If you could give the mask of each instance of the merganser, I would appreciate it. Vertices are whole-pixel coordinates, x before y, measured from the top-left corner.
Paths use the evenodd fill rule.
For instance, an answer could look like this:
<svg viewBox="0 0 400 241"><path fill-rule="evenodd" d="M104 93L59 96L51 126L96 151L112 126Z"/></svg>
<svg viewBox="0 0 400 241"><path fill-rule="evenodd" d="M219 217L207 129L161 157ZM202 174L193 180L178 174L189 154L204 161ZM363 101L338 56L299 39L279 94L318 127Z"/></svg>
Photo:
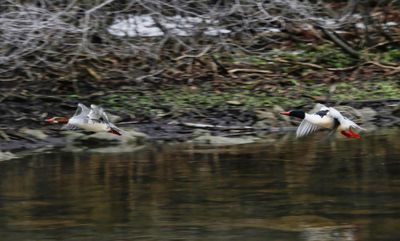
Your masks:
<svg viewBox="0 0 400 241"><path fill-rule="evenodd" d="M58 123L65 124L61 129L73 130L79 128L87 131L94 132L108 132L116 135L120 135L124 132L109 121L109 119L105 111L100 107L92 104L90 109L83 104L79 103L76 110L74 115L70 118L62 117L54 117L44 120L49 123Z"/></svg>
<svg viewBox="0 0 400 241"><path fill-rule="evenodd" d="M303 120L297 129L296 133L296 137L302 137L316 131L321 128L331 129L333 134L336 131L340 132L343 135L348 138L362 138L359 134L352 131L352 128L357 128L361 130L366 130L342 115L339 111L332 107L322 106L318 112L311 114L306 113L301 110L295 110L287 112L281 112L282 116L283 115L291 116L299 118Z"/></svg>

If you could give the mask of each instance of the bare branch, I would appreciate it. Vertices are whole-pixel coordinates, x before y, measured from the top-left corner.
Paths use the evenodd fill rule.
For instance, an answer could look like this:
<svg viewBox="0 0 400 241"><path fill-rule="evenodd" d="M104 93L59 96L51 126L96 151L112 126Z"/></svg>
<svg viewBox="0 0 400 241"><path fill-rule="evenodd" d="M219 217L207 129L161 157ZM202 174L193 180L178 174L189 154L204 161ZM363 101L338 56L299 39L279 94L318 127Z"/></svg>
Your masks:
<svg viewBox="0 0 400 241"><path fill-rule="evenodd" d="M339 30L343 28L354 29L357 24L364 24L358 9L361 5L359 0L350 0L339 3L332 1L273 0L265 1L243 0L228 1L190 0L128 0L124 1L106 0L71 0L67 1L55 0L2 0L0 6L0 73L11 76L17 71L26 75L30 78L37 78L43 69L69 72L80 63L108 59L114 64L112 68L104 68L101 75L89 75L96 79L101 78L141 80L140 76L148 76L149 72L155 73L170 66L167 60L178 61L184 58L198 58L206 54L213 54L219 51L233 52L237 51L260 56L264 56L267 43L277 44L281 39L268 36L280 34L294 34L314 31L314 36L324 31L336 44L355 57L359 56L355 43L341 39ZM368 26L368 30L360 34L386 34L386 39L397 39L399 34L392 30L393 23L389 19L371 14L374 25ZM342 4L341 10L336 9L337 4ZM390 8L385 16L390 15ZM314 68L319 66L308 66Z"/></svg>

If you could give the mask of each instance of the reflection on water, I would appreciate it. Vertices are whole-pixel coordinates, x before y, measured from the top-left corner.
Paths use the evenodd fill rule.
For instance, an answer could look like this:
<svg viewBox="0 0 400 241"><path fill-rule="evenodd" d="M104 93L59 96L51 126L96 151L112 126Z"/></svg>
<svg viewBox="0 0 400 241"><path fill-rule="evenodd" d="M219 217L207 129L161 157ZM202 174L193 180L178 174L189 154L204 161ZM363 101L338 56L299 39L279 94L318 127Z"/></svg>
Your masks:
<svg viewBox="0 0 400 241"><path fill-rule="evenodd" d="M77 152L57 151L30 155L24 158L0 163L0 228L1 240L213 240L326 240L393 240L400 235L400 130L388 130L384 132L366 135L360 140L349 140L339 139L321 143L316 136L298 141L290 136L274 136L267 141L255 144L222 147L198 146L187 144L168 144L134 149L122 152L86 151Z"/></svg>

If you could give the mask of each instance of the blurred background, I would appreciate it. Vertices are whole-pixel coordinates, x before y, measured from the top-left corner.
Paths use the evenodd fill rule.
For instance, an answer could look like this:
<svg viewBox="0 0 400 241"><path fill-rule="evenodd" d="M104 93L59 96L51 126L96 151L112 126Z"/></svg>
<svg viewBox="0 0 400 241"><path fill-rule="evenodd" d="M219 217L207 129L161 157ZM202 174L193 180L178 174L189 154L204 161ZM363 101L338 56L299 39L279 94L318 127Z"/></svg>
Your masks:
<svg viewBox="0 0 400 241"><path fill-rule="evenodd" d="M398 240L400 220L399 136L400 114L400 2L365 0L330 1L322 0L206 0L0 0L0 174L0 240L244 240L369 241ZM294 133L299 122L278 113L294 109L317 111L321 107L318 103L333 106L366 129L361 139L345 139L341 134L326 140L326 132L319 132L302 139L295 139ZM64 132L59 125L47 125L44 121L48 116L72 116L78 103L102 105L113 122L129 134L120 137L105 133Z"/></svg>
<svg viewBox="0 0 400 241"><path fill-rule="evenodd" d="M40 126L40 121L48 115L71 113L78 102L95 102L115 111L126 120L151 120L173 115L177 117L194 112L202 112L209 108L216 108L222 113L221 106L251 110L279 105L282 109L300 107L311 108L314 101L333 104L350 102L354 106L354 100L399 100L399 48L400 14L398 1L321 1L272 0L268 1L227 0L191 1L152 1L78 0L74 1L32 0L3 0L0 6L0 75L1 79L0 110L4 115L0 123L3 127L12 124ZM381 107L392 103L373 103Z"/></svg>

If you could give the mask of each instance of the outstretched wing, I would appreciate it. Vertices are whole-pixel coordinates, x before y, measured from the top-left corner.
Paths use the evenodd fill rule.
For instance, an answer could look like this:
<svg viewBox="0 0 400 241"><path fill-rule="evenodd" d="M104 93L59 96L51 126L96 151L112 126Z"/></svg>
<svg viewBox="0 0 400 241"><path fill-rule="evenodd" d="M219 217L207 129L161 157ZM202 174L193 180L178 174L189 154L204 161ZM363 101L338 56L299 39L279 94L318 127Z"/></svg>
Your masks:
<svg viewBox="0 0 400 241"><path fill-rule="evenodd" d="M89 118L92 122L93 121L106 124L114 134L116 134L120 135L123 133L125 133L125 131L121 129L116 126L110 121L108 116L107 114L102 107L95 105L91 104L91 109L89 114Z"/></svg>
<svg viewBox="0 0 400 241"><path fill-rule="evenodd" d="M310 122L304 119L301 123L297 129L296 134L296 136L297 138L305 136L313 132L317 131L320 127L317 125L313 124Z"/></svg>
<svg viewBox="0 0 400 241"><path fill-rule="evenodd" d="M305 136L314 132L318 130L323 127L324 127L326 120L325 116L327 116L329 112L329 108L324 105L320 104L320 109L315 113L311 114L307 114L308 118L308 120L304 118L297 129L296 134L297 138Z"/></svg>
<svg viewBox="0 0 400 241"><path fill-rule="evenodd" d="M366 129L360 126L354 122L345 117L344 116L344 121L347 122L348 125L352 128L357 128L361 130L364 130L365 132Z"/></svg>
<svg viewBox="0 0 400 241"><path fill-rule="evenodd" d="M342 122L345 118L339 111L332 107L330 107L329 110L329 114L332 118L336 119L340 122Z"/></svg>
<svg viewBox="0 0 400 241"><path fill-rule="evenodd" d="M73 116L71 117L69 122L70 122L74 123L74 120L78 120L82 122L87 122L88 120L88 115L90 111L90 109L83 104L82 103L78 103L77 108ZM73 124L69 123L64 125L60 128L63 130L75 130L79 129L78 127ZM73 121L71 121L72 119Z"/></svg>
<svg viewBox="0 0 400 241"><path fill-rule="evenodd" d="M330 107L329 110L329 115L338 121L341 124L345 124L343 125L349 126L353 128L357 128L362 130L366 130L367 129L363 128L354 122L347 118L342 115L339 111L332 107Z"/></svg>
<svg viewBox="0 0 400 241"><path fill-rule="evenodd" d="M88 117L90 121L100 122L101 115L100 112L100 107L96 105L92 104L91 104L90 108L91 107L89 112Z"/></svg>
<svg viewBox="0 0 400 241"><path fill-rule="evenodd" d="M88 115L90 111L90 109L83 104L82 103L78 103L78 105L74 115L73 116L73 117L86 118L87 118Z"/></svg>
<svg viewBox="0 0 400 241"><path fill-rule="evenodd" d="M91 107L90 111L88 115L88 116L90 120L95 122L104 123L108 125L110 124L110 122L108 117L103 108L99 106L92 104Z"/></svg>
<svg viewBox="0 0 400 241"><path fill-rule="evenodd" d="M322 104L318 104L321 106L320 111L330 110L328 109L330 108Z"/></svg>

